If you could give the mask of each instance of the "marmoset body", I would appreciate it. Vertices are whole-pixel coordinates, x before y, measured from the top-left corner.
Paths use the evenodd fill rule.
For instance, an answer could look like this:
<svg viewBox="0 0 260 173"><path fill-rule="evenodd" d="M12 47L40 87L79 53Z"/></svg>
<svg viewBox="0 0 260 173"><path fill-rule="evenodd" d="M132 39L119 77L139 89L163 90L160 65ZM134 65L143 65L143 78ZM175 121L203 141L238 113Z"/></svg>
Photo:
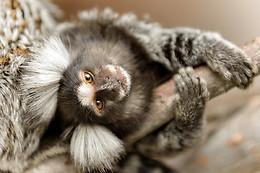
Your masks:
<svg viewBox="0 0 260 173"><path fill-rule="evenodd" d="M62 130L62 139L70 145L70 153L73 161L78 167L88 171L102 171L111 170L125 152L123 141L125 137L138 129L142 124L151 105L153 89L165 81L174 78L178 90L178 94L172 106L176 116L172 121L152 136L154 141L152 145L155 153L162 154L178 151L191 146L200 138L204 120L203 113L209 94L206 84L203 79L195 76L192 68L206 63L212 70L218 73L225 79L236 84L239 88L246 88L251 82L253 77L257 71L256 67L245 54L242 50L215 33L188 28L165 29L156 24L149 24L138 20L130 14L121 16L109 10L103 12L93 11L81 13L79 21L64 24L60 26L55 34L33 48L32 58L25 63L22 70L22 89L27 97L27 105L26 127L32 129L42 125L45 130L54 116Z"/></svg>

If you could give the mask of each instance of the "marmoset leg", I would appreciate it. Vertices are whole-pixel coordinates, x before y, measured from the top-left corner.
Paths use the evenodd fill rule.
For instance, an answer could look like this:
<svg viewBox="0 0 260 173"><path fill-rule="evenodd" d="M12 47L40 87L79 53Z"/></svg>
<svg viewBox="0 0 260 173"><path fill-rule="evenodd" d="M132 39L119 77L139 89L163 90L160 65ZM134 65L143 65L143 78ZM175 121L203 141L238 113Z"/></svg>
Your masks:
<svg viewBox="0 0 260 173"><path fill-rule="evenodd" d="M173 107L175 115L175 119L170 122L152 134L140 141L137 145L138 150L145 154L151 155L165 155L177 153L181 151L194 145L201 138L204 121L203 113L206 103L209 98L209 93L206 84L204 80L200 78L195 76L193 69L190 67L185 68L180 68L179 73L174 76L174 80L176 84L178 91Z"/></svg>

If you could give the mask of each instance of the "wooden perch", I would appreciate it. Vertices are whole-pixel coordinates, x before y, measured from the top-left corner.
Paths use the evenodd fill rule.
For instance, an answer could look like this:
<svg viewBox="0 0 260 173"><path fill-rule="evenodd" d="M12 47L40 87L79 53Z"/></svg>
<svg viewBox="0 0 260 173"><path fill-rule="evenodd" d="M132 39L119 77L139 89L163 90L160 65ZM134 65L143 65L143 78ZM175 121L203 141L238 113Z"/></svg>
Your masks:
<svg viewBox="0 0 260 173"><path fill-rule="evenodd" d="M175 81L171 80L156 88L154 91L155 98L152 105L145 122L137 133L132 134L124 139L128 146L134 143L148 134L162 126L164 124L170 121L175 115L169 113L172 111L167 111L170 109L176 93L177 92L175 86L174 82ZM209 92L211 93L211 98L215 97L229 90L233 87L232 83L228 83L224 80L216 73L212 72L208 67L204 66L195 69L195 74L203 78L207 83ZM246 53L250 57L256 62L258 69L260 69L260 37L259 37L245 44L242 48Z"/></svg>

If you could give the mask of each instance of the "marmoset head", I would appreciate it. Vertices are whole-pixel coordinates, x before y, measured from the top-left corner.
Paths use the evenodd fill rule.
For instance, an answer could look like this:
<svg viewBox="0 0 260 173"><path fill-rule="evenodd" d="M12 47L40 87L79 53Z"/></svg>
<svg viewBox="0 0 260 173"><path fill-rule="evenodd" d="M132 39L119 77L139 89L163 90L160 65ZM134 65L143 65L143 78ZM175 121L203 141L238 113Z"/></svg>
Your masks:
<svg viewBox="0 0 260 173"><path fill-rule="evenodd" d="M58 92L58 106L65 124L74 125L74 130L70 142L70 151L75 163L81 167L91 170L99 170L112 169L112 165L119 159L124 151L122 141L114 134L109 129L112 124L116 123L120 124L120 120L125 118L125 108L126 101L130 93L132 81L130 73L121 65L114 65L110 59L122 58L124 50L121 50L121 54L113 55L115 54L108 52L116 52L112 49L107 49L107 47L91 48L91 44L87 44L89 49L84 49L84 44L82 50L78 54L74 52L75 57L69 57L72 61L65 71L63 72ZM113 47L117 47L115 44Z"/></svg>
<svg viewBox="0 0 260 173"><path fill-rule="evenodd" d="M66 63L61 70L59 66L53 63L51 64L55 70L55 79L59 79L59 82L52 86L55 93L52 97L57 104L56 116L64 131L62 135L66 141L70 142L70 153L76 165L83 169L104 171L105 170L111 170L114 164L120 159L124 152L124 148L122 140L125 136L137 129L145 117L145 112L149 106L149 102L154 84L153 79L155 78L151 69L154 67L147 53L139 44L138 40L128 34L123 29L107 24L96 22L87 23L71 26L59 34L58 39L51 40L46 44L46 48L50 48L56 56L57 52L53 50L53 46L49 46L50 41L63 48L58 57L60 59L59 63ZM49 75L49 69L46 70ZM45 57L45 53L42 51Z"/></svg>
<svg viewBox="0 0 260 173"><path fill-rule="evenodd" d="M125 97L129 94L131 86L131 78L129 73L122 67L117 65L105 64L103 65L100 61L96 61L97 57L92 58L92 57L81 56L73 60L76 61L64 72L63 77L60 82L59 97L59 103L60 109L67 120L72 120L76 123L92 123L103 124L108 123L115 120L120 116L119 114L123 111L124 101Z"/></svg>

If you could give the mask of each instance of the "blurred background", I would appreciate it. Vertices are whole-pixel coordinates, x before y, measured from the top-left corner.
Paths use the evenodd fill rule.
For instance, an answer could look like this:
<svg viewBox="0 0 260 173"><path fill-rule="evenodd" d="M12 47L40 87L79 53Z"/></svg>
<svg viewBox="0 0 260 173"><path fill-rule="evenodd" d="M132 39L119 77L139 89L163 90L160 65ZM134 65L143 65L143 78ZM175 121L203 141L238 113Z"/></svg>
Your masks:
<svg viewBox="0 0 260 173"><path fill-rule="evenodd" d="M159 0L94 0L53 0L53 2L59 6L64 12L66 19L68 19L76 15L78 11L88 9L95 7L102 9L106 7L110 7L116 11L121 13L128 12L135 12L140 18L148 13L152 21L157 21L166 27L185 26L189 26L207 30L211 30L219 32L227 39L239 45L240 45L253 38L260 35L260 0L219 0L215 1L201 0Z"/></svg>

